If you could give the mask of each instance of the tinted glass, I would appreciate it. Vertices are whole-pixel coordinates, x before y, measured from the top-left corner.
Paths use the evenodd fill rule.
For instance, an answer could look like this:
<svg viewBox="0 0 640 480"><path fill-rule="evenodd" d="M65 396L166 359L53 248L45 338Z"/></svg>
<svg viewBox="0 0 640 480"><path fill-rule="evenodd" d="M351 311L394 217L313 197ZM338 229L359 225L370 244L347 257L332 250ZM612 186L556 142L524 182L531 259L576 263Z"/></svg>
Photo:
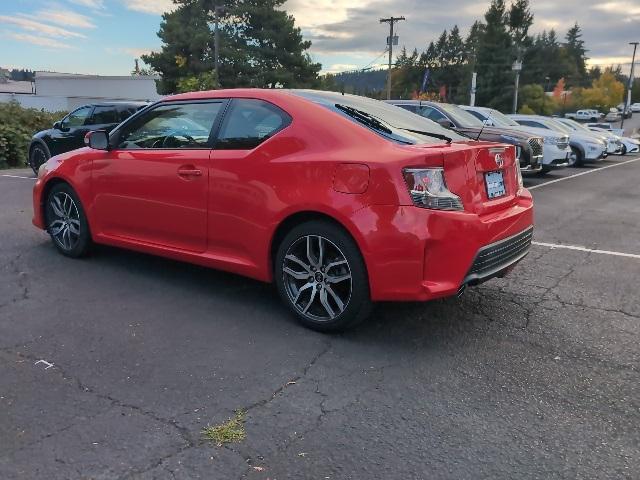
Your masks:
<svg viewBox="0 0 640 480"><path fill-rule="evenodd" d="M137 106L133 106L126 105L122 106L118 106L117 108L118 122L119 123L125 120L132 115L137 111L142 108L144 108L144 106L139 107Z"/></svg>
<svg viewBox="0 0 640 480"><path fill-rule="evenodd" d="M441 109L456 123L462 127L482 127L483 125L482 121L479 120L468 112L455 105L443 103L439 103L438 106Z"/></svg>
<svg viewBox="0 0 640 480"><path fill-rule="evenodd" d="M364 97L333 92L323 92L308 90L291 90L292 93L303 97L332 110L364 128L370 128L357 120L339 110L335 105L340 105L357 109L383 122L391 130L391 134L372 128L369 129L375 133L396 142L412 144L444 143L444 140L431 137L408 131L406 129L423 131L442 135L457 140L465 140L467 139L443 127L428 119L414 114L402 108L379 101Z"/></svg>
<svg viewBox="0 0 640 480"><path fill-rule="evenodd" d="M240 150L253 149L288 125L292 119L283 111L274 105L264 101L253 99L234 99L226 116L216 142L216 149L231 149Z"/></svg>
<svg viewBox="0 0 640 480"><path fill-rule="evenodd" d="M92 119L92 124L109 124L118 123L118 116L116 108L112 106L96 106L93 112Z"/></svg>
<svg viewBox="0 0 640 480"><path fill-rule="evenodd" d="M157 107L147 112L127 125L120 136L118 145L120 149L163 148L168 149L185 148L189 149L208 148L208 143L210 132L223 104L222 102L213 102L209 103L179 104L168 103Z"/></svg>
<svg viewBox="0 0 640 480"><path fill-rule="evenodd" d="M424 117L434 121L444 120L448 120L446 116L432 107L424 106L420 106L422 107L418 107L417 113Z"/></svg>
<svg viewBox="0 0 640 480"><path fill-rule="evenodd" d="M471 114L478 119L482 121L484 121L486 118L483 114L477 111L469 110L466 111Z"/></svg>
<svg viewBox="0 0 640 480"><path fill-rule="evenodd" d="M76 127L84 125L86 121L91 113L93 108L92 106L86 106L78 109L71 113L64 119L63 124L64 127Z"/></svg>

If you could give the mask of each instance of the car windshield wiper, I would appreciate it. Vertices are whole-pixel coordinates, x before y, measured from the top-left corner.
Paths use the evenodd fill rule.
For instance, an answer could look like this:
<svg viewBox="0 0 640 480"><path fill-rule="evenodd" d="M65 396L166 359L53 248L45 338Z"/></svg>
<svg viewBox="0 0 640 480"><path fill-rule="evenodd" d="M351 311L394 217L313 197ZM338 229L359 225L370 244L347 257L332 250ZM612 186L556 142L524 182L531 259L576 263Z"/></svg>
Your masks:
<svg viewBox="0 0 640 480"><path fill-rule="evenodd" d="M335 107L364 124L365 125L380 131L390 134L392 134L392 130L387 127L379 120L375 118L369 114L365 112L352 107L340 104L335 104Z"/></svg>
<svg viewBox="0 0 640 480"><path fill-rule="evenodd" d="M375 129L380 130L386 133L392 134L392 130L383 124L386 124L393 128L430 137L439 139L451 144L452 138L444 135L426 131L394 126L388 122L361 110L348 106L339 104L335 104L336 108L359 120L362 123Z"/></svg>

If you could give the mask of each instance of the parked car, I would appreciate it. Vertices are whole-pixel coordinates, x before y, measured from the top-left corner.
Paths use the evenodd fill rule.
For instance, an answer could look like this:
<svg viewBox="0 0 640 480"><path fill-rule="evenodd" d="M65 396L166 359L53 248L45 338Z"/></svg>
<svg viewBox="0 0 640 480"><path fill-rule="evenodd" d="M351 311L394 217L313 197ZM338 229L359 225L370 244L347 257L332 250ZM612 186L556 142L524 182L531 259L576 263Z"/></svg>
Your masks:
<svg viewBox="0 0 640 480"><path fill-rule="evenodd" d="M619 152L620 155L624 155L628 153L636 153L640 152L640 141L636 139L619 135L615 133L610 129L589 126L589 129L594 132L609 135L613 135L621 144L621 148Z"/></svg>
<svg viewBox="0 0 640 480"><path fill-rule="evenodd" d="M516 114L508 116L517 122L526 126L546 129L562 133L569 134L569 141L572 152L570 156L570 166L580 166L587 162L594 162L602 160L607 156L606 147L606 143L592 134L575 131L564 125L557 120L547 117L535 115L529 115Z"/></svg>
<svg viewBox="0 0 640 480"><path fill-rule="evenodd" d="M605 142L607 155L616 154L621 154L623 145L619 137L611 133L600 131L595 132L583 124L571 119L565 119L559 118L555 120L561 123L575 132L579 133L592 135Z"/></svg>
<svg viewBox="0 0 640 480"><path fill-rule="evenodd" d="M636 113L640 112L640 103L636 102L636 103L631 104L629 110L630 108L631 112Z"/></svg>
<svg viewBox="0 0 640 480"><path fill-rule="evenodd" d="M569 135L566 133L560 133L553 131L521 125L517 122L497 110L485 107L473 107L460 105L460 107L476 117L487 125L511 129L521 131L526 134L540 136L543 138L543 148L542 173L547 173L554 169L558 169L563 168L569 165L569 158L572 152L569 146Z"/></svg>
<svg viewBox="0 0 640 480"><path fill-rule="evenodd" d="M614 128L611 123L601 122L597 123L587 123L586 126L590 128L597 128L609 131L615 134L615 135L622 136L624 135L624 129L620 128Z"/></svg>
<svg viewBox="0 0 640 480"><path fill-rule="evenodd" d="M620 121L622 118L622 112L618 111L618 109L614 108L610 108L606 115L605 114L604 121L607 122L611 122Z"/></svg>
<svg viewBox="0 0 640 480"><path fill-rule="evenodd" d="M84 105L74 110L62 119L54 123L53 128L36 133L31 140L28 153L28 164L36 174L40 166L53 156L73 150L84 146L84 137L87 132L100 129L109 131L134 113L148 104L144 102L109 102Z"/></svg>
<svg viewBox="0 0 640 480"><path fill-rule="evenodd" d="M582 121L590 121L594 122L599 120L603 115L596 110L590 109L579 110L574 113L566 113L563 117Z"/></svg>
<svg viewBox="0 0 640 480"><path fill-rule="evenodd" d="M33 196L33 224L49 233L56 248L67 257L79 257L87 252L92 242L127 248L225 270L275 284L285 304L305 326L324 331L343 329L367 317L373 300L422 301L459 294L464 288L505 274L529 252L533 228L533 202L530 194L523 186L512 145L472 141L414 114L376 100L331 92L272 89L235 89L182 94L166 98L129 118L109 134L102 129L87 134L88 147L53 157L40 169ZM183 130L184 122L208 133L193 135Z"/></svg>
<svg viewBox="0 0 640 480"><path fill-rule="evenodd" d="M486 126L472 115L455 105L449 104L415 100L390 100L386 102L422 116L439 124L444 127L455 131L473 139L506 143L516 146L520 166L522 171L538 173L542 168L543 148L542 150L543 141L541 137L506 128Z"/></svg>

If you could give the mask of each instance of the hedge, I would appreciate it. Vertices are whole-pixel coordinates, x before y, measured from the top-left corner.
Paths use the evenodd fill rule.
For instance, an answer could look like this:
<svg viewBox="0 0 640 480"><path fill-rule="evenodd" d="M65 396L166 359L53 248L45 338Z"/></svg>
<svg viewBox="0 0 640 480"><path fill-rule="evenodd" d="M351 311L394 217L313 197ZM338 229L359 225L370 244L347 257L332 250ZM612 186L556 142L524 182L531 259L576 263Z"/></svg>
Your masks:
<svg viewBox="0 0 640 480"><path fill-rule="evenodd" d="M54 122L63 118L67 112L46 112L35 109L24 108L18 103L14 101L7 103L0 103L0 168L20 167L27 165L28 149L32 135L38 131L51 128Z"/></svg>

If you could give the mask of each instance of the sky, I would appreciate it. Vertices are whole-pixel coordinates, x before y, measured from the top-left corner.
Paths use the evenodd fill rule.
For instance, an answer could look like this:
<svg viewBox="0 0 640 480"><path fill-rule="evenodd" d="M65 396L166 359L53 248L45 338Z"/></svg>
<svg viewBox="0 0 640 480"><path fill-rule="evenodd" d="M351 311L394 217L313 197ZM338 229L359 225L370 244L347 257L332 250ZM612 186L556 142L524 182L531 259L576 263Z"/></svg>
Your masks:
<svg viewBox="0 0 640 480"><path fill-rule="evenodd" d="M146 52L160 49L161 43L157 35L162 13L172 7L172 0L0 0L0 66L7 68L24 68L62 72L110 75L127 75L133 68L135 58ZM386 60L384 53L388 25L378 22L381 17L404 15L407 20L398 24L399 46L421 51L445 29L458 25L465 36L474 20L482 18L490 1L464 0L435 1L429 0L287 0L284 8L294 16L305 37L313 42L310 52L313 60L322 63L324 72L335 72L383 64ZM576 20L581 25L591 64L622 64L627 71L631 61L632 47L627 43L640 40L640 0L530 0L531 9L535 17L532 33L555 28L561 39Z"/></svg>

